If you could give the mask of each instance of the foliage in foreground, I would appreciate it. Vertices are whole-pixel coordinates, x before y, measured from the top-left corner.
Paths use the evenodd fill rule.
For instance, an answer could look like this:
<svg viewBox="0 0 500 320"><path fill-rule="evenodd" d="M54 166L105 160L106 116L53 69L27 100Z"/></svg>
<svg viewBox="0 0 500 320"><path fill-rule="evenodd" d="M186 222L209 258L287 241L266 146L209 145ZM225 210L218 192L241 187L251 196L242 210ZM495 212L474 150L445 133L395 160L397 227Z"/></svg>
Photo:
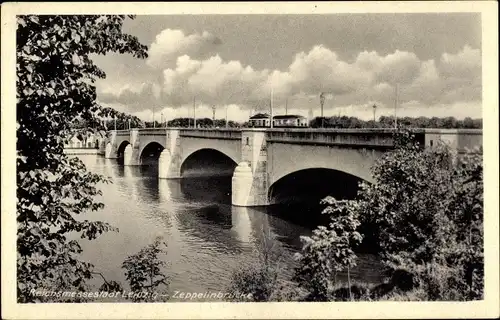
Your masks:
<svg viewBox="0 0 500 320"><path fill-rule="evenodd" d="M294 279L298 282L300 286L306 289L309 293L306 299L314 301L326 301L331 300L332 289L336 286L335 280L338 272L348 270L348 280L350 284L349 270L356 265L356 256L353 249L357 247L362 241L362 237L360 233L356 231L360 223L357 216L356 206L351 202L347 201L338 201L331 197L328 197L321 202L331 204L325 208L323 213L330 214L331 221L328 227L320 226L314 231L312 237L301 237L304 244L301 252L297 254L297 259L299 263Z"/></svg>
<svg viewBox="0 0 500 320"><path fill-rule="evenodd" d="M296 287L291 282L287 282L279 278L283 268L280 263L282 257L281 253L274 245L270 234L263 231L257 245L257 249L259 256L257 263L247 265L237 269L232 273L230 283L227 291L229 294L229 301L263 302L266 301L289 301L294 298L299 294Z"/></svg>
<svg viewBox="0 0 500 320"><path fill-rule="evenodd" d="M374 183L363 183L356 199L351 201L338 201L334 199L325 199L330 205L324 212L330 214L334 223L345 212L369 225L372 230L372 240L376 241L380 250L379 254L390 276L398 289L424 291L428 300L466 300L483 299L483 186L482 155L477 151L458 156L447 146L442 144L432 149L421 149L409 131L403 131L396 136L397 150L383 155L373 168ZM319 273L314 269L331 270L331 262L346 254L336 246L338 234L334 225L330 224L329 228L320 227L304 246L302 263L297 275L305 273L308 277L299 278L299 284L309 289L311 294L324 299L329 292L310 290L311 280L318 277L325 282L331 281L331 275L326 272ZM341 261L345 267L350 266L350 261L346 259ZM355 232L357 225L354 221L351 232ZM326 258L327 253L336 258ZM406 275L397 279L398 274Z"/></svg>
<svg viewBox="0 0 500 320"><path fill-rule="evenodd" d="M102 108L96 103L95 79L106 77L104 72L95 65L90 58L90 54L105 54L110 52L129 53L138 58L145 58L147 48L138 42L137 38L121 32L125 16L69 16L17 16L16 50L17 96L17 241L17 293L19 302L31 302L37 300L29 291L41 289L85 291L86 280L92 278L92 265L79 259L81 248L78 242L67 238L69 233L76 233L87 239L94 239L102 233L114 229L104 222L76 219L81 213L102 208L103 204L95 201L94 196L101 193L96 186L98 182L105 181L103 177L88 172L82 162L76 158L70 159L63 153L64 140L70 133L73 119L78 118L101 130L95 118Z"/></svg>
<svg viewBox="0 0 500 320"><path fill-rule="evenodd" d="M327 301L374 300L408 301L449 300L457 301L482 299L484 283L483 238L483 181L482 156L479 150L461 155L454 154L448 146L442 144L432 149L424 149L416 143L411 133L402 130L395 138L397 147L393 152L385 153L372 169L374 183L362 183L356 200L337 200L328 196L323 202L329 205L323 212L330 215L331 221L327 227L321 226L316 229L311 237L303 237L304 247L297 256L299 264L293 277L299 288L289 284L287 300ZM380 257L388 276L385 282L378 285L372 285L349 281L347 286L336 281L336 274L340 271L349 271L355 264L356 255L353 251L363 238L357 229L362 224L367 224L372 232L364 238L377 243ZM238 286L254 288L247 281L256 285L265 281L258 277L258 271L253 270L238 279Z"/></svg>
<svg viewBox="0 0 500 320"><path fill-rule="evenodd" d="M167 245L159 236L153 243L142 249L136 254L130 256L122 263L122 268L126 270L125 275L132 292L140 292L145 294L131 298L135 302L154 302L168 299L168 293L158 291L162 284L164 288L168 287L169 283L168 277L163 272L163 268L166 264L159 255L166 255L166 249ZM161 298L154 295L161 295Z"/></svg>

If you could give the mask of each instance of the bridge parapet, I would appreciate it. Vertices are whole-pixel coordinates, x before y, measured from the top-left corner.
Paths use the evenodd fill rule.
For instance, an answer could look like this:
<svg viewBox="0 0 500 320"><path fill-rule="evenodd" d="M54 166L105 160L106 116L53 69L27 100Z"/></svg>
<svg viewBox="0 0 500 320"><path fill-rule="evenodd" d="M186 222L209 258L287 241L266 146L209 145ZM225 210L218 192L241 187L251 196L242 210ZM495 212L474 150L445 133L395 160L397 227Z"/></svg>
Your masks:
<svg viewBox="0 0 500 320"><path fill-rule="evenodd" d="M110 132L115 132L116 134L116 136L129 136L130 134L130 130L113 130Z"/></svg>
<svg viewBox="0 0 500 320"><path fill-rule="evenodd" d="M166 128L142 128L138 130L141 136L165 136L166 134L166 130L169 130Z"/></svg>
<svg viewBox="0 0 500 320"><path fill-rule="evenodd" d="M242 135L241 133L241 129L180 129L180 137L191 137L202 138L213 139L234 140L241 140Z"/></svg>
<svg viewBox="0 0 500 320"><path fill-rule="evenodd" d="M423 132L425 132L425 143L426 147L432 147L436 145L439 141L443 142L447 144L453 149L457 150L458 153L463 153L467 151L467 150L471 151L478 148L477 152L481 153L480 149L482 146L482 129L423 129Z"/></svg>
<svg viewBox="0 0 500 320"><path fill-rule="evenodd" d="M394 146L393 137L394 130L390 129L272 129L266 131L266 140L269 142L279 142L293 144L337 145L338 146L366 148L391 148Z"/></svg>

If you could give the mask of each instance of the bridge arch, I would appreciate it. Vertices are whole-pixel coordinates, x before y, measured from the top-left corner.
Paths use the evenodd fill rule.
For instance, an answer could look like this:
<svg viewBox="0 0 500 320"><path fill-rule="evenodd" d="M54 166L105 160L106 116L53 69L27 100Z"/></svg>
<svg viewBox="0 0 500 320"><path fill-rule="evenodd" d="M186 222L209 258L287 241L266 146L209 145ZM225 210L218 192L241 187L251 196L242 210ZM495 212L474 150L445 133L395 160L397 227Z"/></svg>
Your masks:
<svg viewBox="0 0 500 320"><path fill-rule="evenodd" d="M201 148L184 156L181 162L180 169L180 177L190 177L197 176L195 177L208 176L228 176L232 175L237 165L236 159L227 154L216 149L208 148Z"/></svg>
<svg viewBox="0 0 500 320"><path fill-rule="evenodd" d="M140 162L142 164L152 164L158 162L160 156L162 152L165 148L160 142L152 141L142 146L139 152Z"/></svg>
<svg viewBox="0 0 500 320"><path fill-rule="evenodd" d="M328 196L332 196L338 199L354 199L359 189L359 185L363 180L362 178L345 172L329 168L322 167L304 169L292 172L282 177L278 180L271 184L268 190L268 200L270 204L295 204L300 203L315 204L319 204L321 200Z"/></svg>
<svg viewBox="0 0 500 320"><path fill-rule="evenodd" d="M371 170L372 166L379 157L383 154L383 150L368 150L360 148L332 147L310 145L286 144L272 143L268 145L268 161L267 165L269 174L269 186L286 176L292 173L307 169L316 168L331 169L348 174L369 182L373 181Z"/></svg>
<svg viewBox="0 0 500 320"><path fill-rule="evenodd" d="M127 140L123 140L120 144L117 149L117 158L123 158L125 153L125 150L127 146L131 145L129 141Z"/></svg>

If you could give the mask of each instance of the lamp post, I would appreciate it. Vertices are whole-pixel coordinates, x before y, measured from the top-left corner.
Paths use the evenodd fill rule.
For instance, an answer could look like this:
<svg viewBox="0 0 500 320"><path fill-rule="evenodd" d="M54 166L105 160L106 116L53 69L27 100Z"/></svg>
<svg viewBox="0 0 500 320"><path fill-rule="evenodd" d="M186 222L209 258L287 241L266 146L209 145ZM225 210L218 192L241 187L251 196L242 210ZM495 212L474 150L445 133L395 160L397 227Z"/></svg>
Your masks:
<svg viewBox="0 0 500 320"><path fill-rule="evenodd" d="M195 96L193 99L193 108L194 124L194 125L195 130L197 126L196 123L196 105Z"/></svg>
<svg viewBox="0 0 500 320"><path fill-rule="evenodd" d="M213 116L212 121L213 127L215 127L215 123L216 109L215 105L213 105L212 108Z"/></svg>
<svg viewBox="0 0 500 320"><path fill-rule="evenodd" d="M396 84L395 89L395 97L394 114L395 118L394 125L395 129L397 129L397 108L398 106L399 84Z"/></svg>
<svg viewBox="0 0 500 320"><path fill-rule="evenodd" d="M321 92L320 97L321 113L321 126L323 129L324 125L324 120L323 115L324 117L323 110L325 100L325 96L324 92Z"/></svg>
<svg viewBox="0 0 500 320"><path fill-rule="evenodd" d="M376 119L376 108L377 108L375 104L373 106L373 120L375 123Z"/></svg>
<svg viewBox="0 0 500 320"><path fill-rule="evenodd" d="M270 110L270 127L272 130L273 126L273 117L274 119L273 112L273 87L271 87L271 93Z"/></svg>
<svg viewBox="0 0 500 320"><path fill-rule="evenodd" d="M226 104L226 115L225 119L226 117L225 122L225 127L228 128L228 107Z"/></svg>

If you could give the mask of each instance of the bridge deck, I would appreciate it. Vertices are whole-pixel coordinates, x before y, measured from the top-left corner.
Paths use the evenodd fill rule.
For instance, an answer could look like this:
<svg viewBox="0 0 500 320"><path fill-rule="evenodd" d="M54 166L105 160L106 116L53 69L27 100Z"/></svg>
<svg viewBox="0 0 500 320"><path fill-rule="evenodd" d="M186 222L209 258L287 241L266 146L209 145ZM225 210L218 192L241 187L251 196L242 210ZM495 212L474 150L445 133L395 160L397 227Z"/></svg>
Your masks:
<svg viewBox="0 0 500 320"><path fill-rule="evenodd" d="M394 128L373 128L351 129L323 128L210 128L177 128L170 127L166 128L143 128L131 129L143 136L166 136L169 130L178 130L181 137L188 137L206 139L239 140L242 138L242 132L266 132L266 141L273 143L307 144L324 145L336 145L350 147L373 148L391 148L394 144L393 140ZM417 135L417 139L426 145L429 144L432 146L434 140L442 139L451 141L457 149L462 149L466 146L480 144L481 137L482 133L482 129L441 129L413 128L409 129ZM130 130L117 130L115 135L123 137L130 135Z"/></svg>

